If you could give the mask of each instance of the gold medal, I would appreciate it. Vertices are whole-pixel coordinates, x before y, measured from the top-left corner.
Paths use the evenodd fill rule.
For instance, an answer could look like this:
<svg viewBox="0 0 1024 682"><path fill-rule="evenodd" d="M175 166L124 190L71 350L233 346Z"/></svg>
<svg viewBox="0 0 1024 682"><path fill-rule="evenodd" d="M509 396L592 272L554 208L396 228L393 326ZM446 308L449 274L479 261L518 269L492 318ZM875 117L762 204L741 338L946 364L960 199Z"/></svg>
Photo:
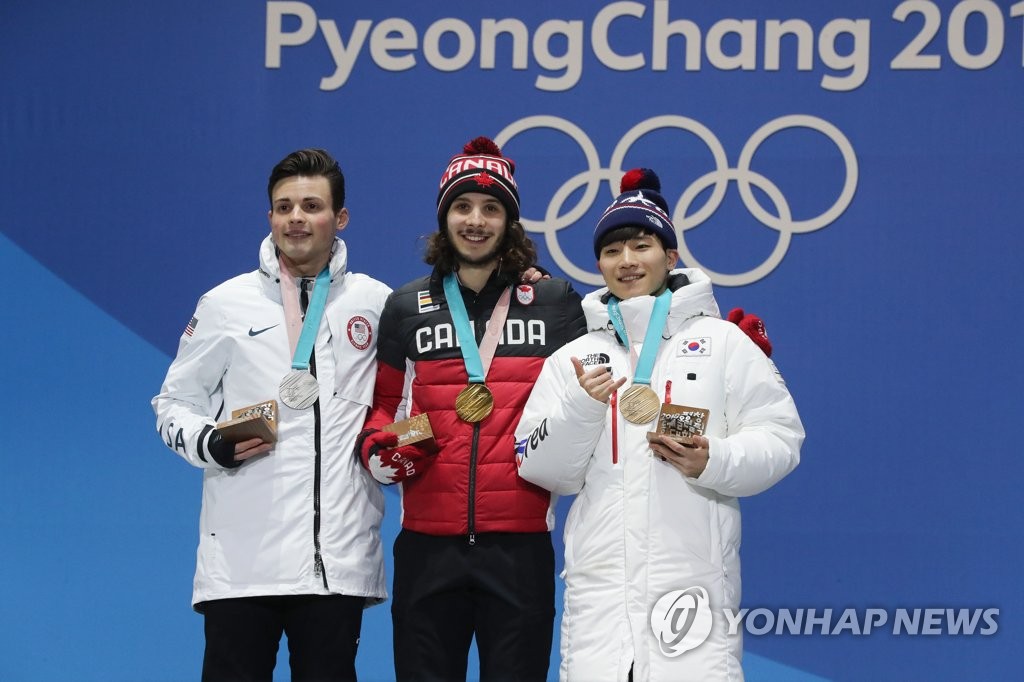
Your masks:
<svg viewBox="0 0 1024 682"><path fill-rule="evenodd" d="M455 412L463 420L470 423L480 422L490 414L493 408L494 401L493 396L489 389L483 383L472 383L460 391L455 402Z"/></svg>
<svg viewBox="0 0 1024 682"><path fill-rule="evenodd" d="M624 418L632 424L640 425L650 423L658 416L661 404L657 395L649 386L642 384L634 384L624 392L618 402L620 411Z"/></svg>

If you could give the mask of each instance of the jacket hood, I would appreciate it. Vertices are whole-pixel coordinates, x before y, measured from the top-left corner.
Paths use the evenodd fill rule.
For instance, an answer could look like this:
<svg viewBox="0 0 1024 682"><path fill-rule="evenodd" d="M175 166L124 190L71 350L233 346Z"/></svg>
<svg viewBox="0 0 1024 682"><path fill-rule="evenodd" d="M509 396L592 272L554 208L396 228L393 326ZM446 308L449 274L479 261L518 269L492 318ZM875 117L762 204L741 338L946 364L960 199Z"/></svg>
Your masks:
<svg viewBox="0 0 1024 682"><path fill-rule="evenodd" d="M664 335L674 334L686 321L699 316L721 318L720 310L714 296L710 279L702 270L690 268L679 268L671 271L669 285L672 290L671 306ZM620 309L631 339L636 342L642 341L655 300L655 296L647 295L620 301ZM615 333L607 309L609 291L606 286L587 295L583 300L583 308L587 321L588 330L608 330Z"/></svg>

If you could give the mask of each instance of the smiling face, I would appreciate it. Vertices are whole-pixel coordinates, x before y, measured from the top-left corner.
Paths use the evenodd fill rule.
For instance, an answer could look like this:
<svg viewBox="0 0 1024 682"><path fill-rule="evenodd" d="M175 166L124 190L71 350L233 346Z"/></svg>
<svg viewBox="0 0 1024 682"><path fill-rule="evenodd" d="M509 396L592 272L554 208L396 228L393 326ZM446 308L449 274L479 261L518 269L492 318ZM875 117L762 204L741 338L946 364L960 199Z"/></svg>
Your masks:
<svg viewBox="0 0 1024 682"><path fill-rule="evenodd" d="M478 266L490 263L499 257L499 252L507 227L507 212L503 204L495 197L477 192L469 192L458 196L452 203L447 214L447 223L448 237L458 260L464 264Z"/></svg>
<svg viewBox="0 0 1024 682"><path fill-rule="evenodd" d="M272 206L268 214L273 240L279 251L283 262L294 276L316 276L326 265L330 257L336 233L344 229L348 221L348 210L342 207L336 214L333 210L331 190L327 179L322 176L292 176L280 180L272 190Z"/></svg>
<svg viewBox="0 0 1024 682"><path fill-rule="evenodd" d="M679 259L677 250L665 250L660 240L652 234L641 234L633 238L609 243L601 248L597 265L611 293L621 300L657 293L665 286L669 273Z"/></svg>

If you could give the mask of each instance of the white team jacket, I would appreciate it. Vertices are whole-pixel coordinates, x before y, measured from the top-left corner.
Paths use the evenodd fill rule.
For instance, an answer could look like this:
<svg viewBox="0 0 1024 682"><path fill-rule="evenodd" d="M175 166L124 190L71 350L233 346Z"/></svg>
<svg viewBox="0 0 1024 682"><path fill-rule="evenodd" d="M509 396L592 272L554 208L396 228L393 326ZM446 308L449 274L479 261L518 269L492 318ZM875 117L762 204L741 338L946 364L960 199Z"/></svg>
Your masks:
<svg viewBox="0 0 1024 682"><path fill-rule="evenodd" d="M735 324L721 320L708 277L699 270L681 269L691 283L673 291L671 308L650 384L663 400L669 381L672 404L710 409L706 434L710 441L708 466L698 479L690 479L652 454L645 435L654 425L633 426L607 405L592 399L578 384L570 358L576 356L588 366L611 365L615 377L633 376L629 352L617 342L602 298L605 288L583 299L590 332L548 357L516 431L523 478L561 495L577 494L567 518L565 532L565 596L561 637L561 681L625 680L632 665L635 681L741 680L742 636L728 636L723 609L740 606L740 513L737 497L757 494L777 482L797 466L804 431L794 404L774 366ZM712 626L706 642L684 651L699 634L700 618L681 642L687 626L680 620L663 629L661 642L651 629L652 610L663 594L700 587L708 594ZM639 354L654 298L647 296L624 301L619 305L632 343Z"/></svg>
<svg viewBox="0 0 1024 682"><path fill-rule="evenodd" d="M235 277L206 293L197 304L190 335L184 333L159 395L151 401L157 416L157 428L166 444L191 464L205 470L193 604L216 599L261 595L338 594L384 599L386 594L379 529L383 512L383 494L353 454L354 443L372 400L379 315L390 289L365 275L346 272L347 252L344 242L337 238L330 263L331 287L315 346L315 362L321 397L315 409L293 410L279 401L278 385L291 368L291 356L278 280L279 267L270 236L261 243L259 270ZM212 425L229 418L232 410L274 398L279 404L278 442L271 451L228 471L216 464L205 448Z"/></svg>

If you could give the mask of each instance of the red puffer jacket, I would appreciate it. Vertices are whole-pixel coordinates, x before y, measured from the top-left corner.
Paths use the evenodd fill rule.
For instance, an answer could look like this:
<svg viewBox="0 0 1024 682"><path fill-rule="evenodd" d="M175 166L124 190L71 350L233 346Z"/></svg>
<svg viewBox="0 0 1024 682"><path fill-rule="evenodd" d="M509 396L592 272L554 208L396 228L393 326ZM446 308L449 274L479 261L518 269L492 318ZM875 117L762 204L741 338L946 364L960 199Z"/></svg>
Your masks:
<svg viewBox="0 0 1024 682"><path fill-rule="evenodd" d="M485 383L494 395L494 410L476 425L462 421L454 412L455 398L469 381L443 288L443 273L435 272L401 287L389 296L379 323L378 368L373 407L365 427L379 428L397 419L428 412L439 451L433 466L402 484L403 528L433 535L472 535L485 532L539 532L551 530L549 517L550 493L518 478L513 434L545 358L569 341L587 332L580 297L566 280L545 279L533 285L518 285L496 272L480 292L460 288L478 344L497 301L505 287L515 286L506 323ZM407 412L395 416L402 398L407 400Z"/></svg>

